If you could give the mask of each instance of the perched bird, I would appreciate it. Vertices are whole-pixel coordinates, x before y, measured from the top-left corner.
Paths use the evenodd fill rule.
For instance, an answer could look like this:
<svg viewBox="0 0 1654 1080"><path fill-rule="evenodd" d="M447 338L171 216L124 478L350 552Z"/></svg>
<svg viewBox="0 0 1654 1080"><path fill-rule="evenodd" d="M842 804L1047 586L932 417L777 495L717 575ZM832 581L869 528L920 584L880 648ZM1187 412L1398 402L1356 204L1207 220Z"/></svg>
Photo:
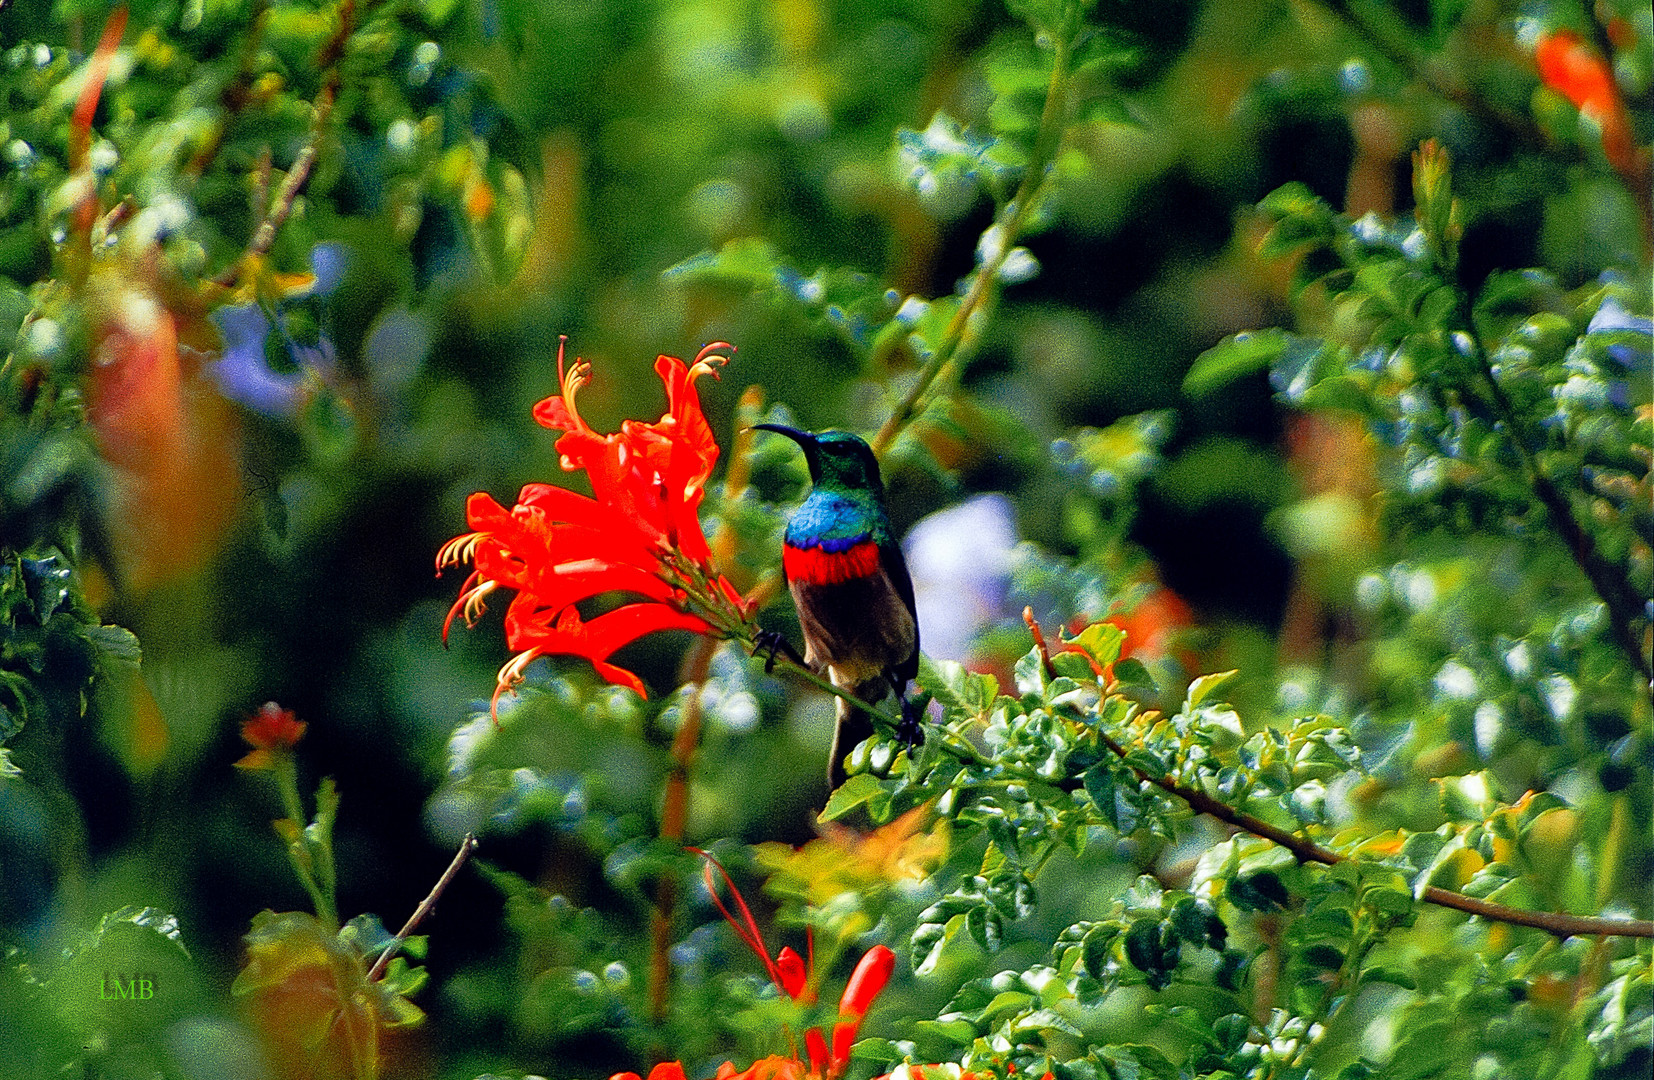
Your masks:
<svg viewBox="0 0 1654 1080"><path fill-rule="evenodd" d="M788 524L784 538L783 567L805 640L804 662L856 697L873 704L894 691L903 711L897 735L914 745L923 735L905 691L917 672L919 645L913 585L889 520L878 463L869 445L857 435L838 431L812 433L777 424L757 424L755 428L785 435L803 448L813 488ZM843 755L874 731L870 715L838 698L836 726L828 768L829 783L835 787L846 778ZM778 639L769 643L772 652L781 645Z"/></svg>

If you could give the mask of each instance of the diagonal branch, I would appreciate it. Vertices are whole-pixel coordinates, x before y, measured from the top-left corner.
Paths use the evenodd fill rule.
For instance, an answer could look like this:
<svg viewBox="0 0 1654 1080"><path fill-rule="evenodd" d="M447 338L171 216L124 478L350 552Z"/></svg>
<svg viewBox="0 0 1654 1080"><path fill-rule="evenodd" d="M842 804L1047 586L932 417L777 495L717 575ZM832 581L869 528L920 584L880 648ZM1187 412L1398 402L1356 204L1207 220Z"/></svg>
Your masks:
<svg viewBox="0 0 1654 1080"><path fill-rule="evenodd" d="M380 977L391 960L414 930L432 911L441 896L479 844L474 834L468 832L462 840L458 850L447 868L392 941L384 949L367 973L366 981L372 983Z"/></svg>
<svg viewBox="0 0 1654 1080"><path fill-rule="evenodd" d="M1032 222L1037 203L1065 129L1068 111L1069 74L1073 43L1065 38L1056 40L1053 66L1035 144L1020 184L1008 205L1010 212L1001 225L1003 241L976 272L965 295L933 353L906 394L870 442L875 455L883 455L903 429L921 410L928 391L959 351L971 329L974 319L992 299L1001 269L1021 234Z"/></svg>
<svg viewBox="0 0 1654 1080"><path fill-rule="evenodd" d="M1540 929L1557 936L1614 936L1654 938L1654 921L1579 916L1563 913L1535 912L1514 908L1432 886L1421 895L1425 901L1504 923ZM1219 801L1200 790L1181 785L1167 777L1156 777L1135 766L1129 766L1139 781L1150 783L1189 805L1192 810L1214 817L1237 829L1271 841L1289 850L1301 862L1313 862L1330 866L1345 861L1346 857L1320 846L1308 838L1273 825ZM1025 609L1023 618L1033 634L1048 673L1055 675L1044 636L1030 608ZM1124 762L1127 757L1126 749L1106 733L1099 733L1105 746ZM1078 788L1081 783L1076 779L1060 786Z"/></svg>
<svg viewBox="0 0 1654 1080"><path fill-rule="evenodd" d="M269 208L255 229L243 254L214 279L216 284L227 287L233 286L250 262L266 254L274 243L279 230L291 214L297 199L308 183L329 124L342 82L340 66L346 43L355 26L356 0L342 0L339 9L339 24L318 55L318 64L324 71L323 81L314 104L310 135L288 170Z"/></svg>

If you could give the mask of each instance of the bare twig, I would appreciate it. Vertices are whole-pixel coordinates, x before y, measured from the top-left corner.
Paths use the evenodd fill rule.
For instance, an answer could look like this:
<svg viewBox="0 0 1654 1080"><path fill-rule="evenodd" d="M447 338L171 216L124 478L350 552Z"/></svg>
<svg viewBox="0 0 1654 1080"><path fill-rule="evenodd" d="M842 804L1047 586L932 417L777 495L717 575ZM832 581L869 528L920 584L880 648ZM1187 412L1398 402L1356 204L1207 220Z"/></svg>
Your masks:
<svg viewBox="0 0 1654 1080"><path fill-rule="evenodd" d="M1562 913L1525 911L1432 886L1421 894L1425 901L1500 922L1540 929L1559 937L1608 935L1654 939L1654 921L1578 916ZM1283 829L1227 805L1197 789L1186 787L1166 777L1156 777L1135 766L1129 766L1140 781L1150 783L1189 805L1195 812L1207 814L1237 829L1274 842L1290 851L1301 862L1313 862L1330 866L1346 861L1346 857L1322 847L1304 836ZM1048 673L1055 675L1045 641L1031 610L1025 610L1024 618L1032 630ZM1128 758L1126 749L1106 733L1100 733L1104 745L1123 762Z"/></svg>
<svg viewBox="0 0 1654 1080"><path fill-rule="evenodd" d="M450 864L389 945L385 947L368 972L366 978L368 982L376 981L383 973L387 965L421 921L429 915L443 893L478 846L478 841L474 834L467 832Z"/></svg>
<svg viewBox="0 0 1654 1080"><path fill-rule="evenodd" d="M1643 620L1644 598L1621 568L1615 566L1602 556L1591 533L1580 523L1566 496L1540 466L1527 440L1527 433L1473 331L1469 339L1477 343L1476 359L1482 383L1487 387L1492 404L1503 419L1507 441L1516 451L1527 481L1573 559L1607 609L1613 638L1646 682L1654 679L1654 666L1636 629ZM1467 327L1472 325L1468 315L1463 318Z"/></svg>

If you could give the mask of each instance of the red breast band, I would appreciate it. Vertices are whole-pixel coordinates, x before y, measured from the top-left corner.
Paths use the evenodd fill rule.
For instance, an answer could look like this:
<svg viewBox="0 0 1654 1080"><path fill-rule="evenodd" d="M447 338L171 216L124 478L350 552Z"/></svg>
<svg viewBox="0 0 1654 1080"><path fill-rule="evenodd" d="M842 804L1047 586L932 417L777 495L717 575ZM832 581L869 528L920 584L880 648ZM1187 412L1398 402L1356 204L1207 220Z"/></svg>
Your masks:
<svg viewBox="0 0 1654 1080"><path fill-rule="evenodd" d="M819 547L802 548L784 545L783 554L784 569L788 580L817 585L834 584L868 576L879 568L879 554L877 544L870 539L840 552L830 553Z"/></svg>

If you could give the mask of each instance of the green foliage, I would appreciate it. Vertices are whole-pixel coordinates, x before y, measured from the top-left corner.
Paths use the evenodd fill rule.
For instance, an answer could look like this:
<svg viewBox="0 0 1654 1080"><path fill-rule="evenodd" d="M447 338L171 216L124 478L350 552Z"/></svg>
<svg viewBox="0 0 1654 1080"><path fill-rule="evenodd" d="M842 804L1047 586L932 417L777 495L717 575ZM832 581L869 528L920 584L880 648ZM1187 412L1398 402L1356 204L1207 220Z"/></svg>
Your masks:
<svg viewBox="0 0 1654 1080"><path fill-rule="evenodd" d="M122 665L137 665L140 650L135 636L119 627L99 623L80 594L69 562L58 550L33 548L29 554L11 552L0 575L0 744L15 737L29 721L68 723L80 715L82 697L93 679L100 673ZM0 745L0 774L16 776L16 768Z"/></svg>
<svg viewBox="0 0 1654 1080"><path fill-rule="evenodd" d="M1647 152L1654 32L1645 4L1361 3L793 0L561 4L454 0L62 0L0 8L0 836L0 1077L601 1077L677 1058L691 1077L811 1053L805 1032L859 1041L830 1075L1148 1080L1609 1080L1647 1075L1654 1011L1648 932L1654 718L1647 695L1654 540ZM1013 537L948 536L942 574L911 551L923 612L961 620L954 653L920 658L923 741L898 742L892 701L834 792L819 783L834 702L789 667L662 633L625 647L652 696L596 684L581 662L536 660L516 693L480 703L502 658L496 612L441 648L455 581L430 584L431 553L463 527L464 495L563 479L557 439L528 416L558 385L558 335L594 362L582 418L600 432L659 407L649 358L725 339L741 349L699 393L723 454L699 511L717 561L765 625L796 638L777 552L806 475L794 448L740 433L758 421L860 430L876 443L897 528L990 492ZM272 696L307 718L308 742L256 747L235 771L234 723ZM876 944L895 948L898 968L859 1027L836 1012L849 973ZM411 913L456 843L483 842L403 938L362 908ZM1537 50L1572 49L1560 76Z"/></svg>

